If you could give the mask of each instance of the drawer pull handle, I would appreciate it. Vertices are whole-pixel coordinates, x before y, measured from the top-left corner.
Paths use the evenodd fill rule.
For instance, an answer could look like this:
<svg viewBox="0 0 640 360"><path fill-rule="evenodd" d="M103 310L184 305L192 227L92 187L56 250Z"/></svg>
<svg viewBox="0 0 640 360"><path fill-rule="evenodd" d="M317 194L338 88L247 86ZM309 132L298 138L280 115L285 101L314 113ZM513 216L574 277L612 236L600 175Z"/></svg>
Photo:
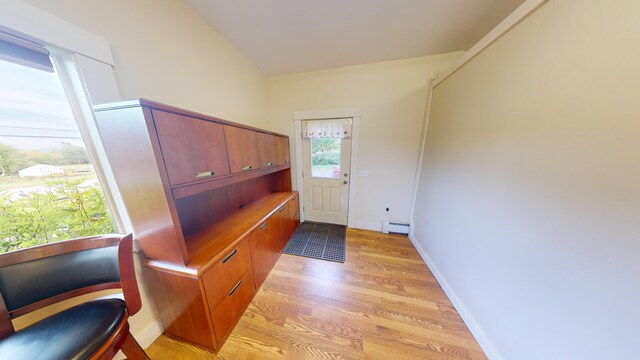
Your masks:
<svg viewBox="0 0 640 360"><path fill-rule="evenodd" d="M287 164L288 162L289 161L285 160L284 159L283 164Z"/></svg>
<svg viewBox="0 0 640 360"><path fill-rule="evenodd" d="M285 208L283 206L279 211L279 213L283 212Z"/></svg>
<svg viewBox="0 0 640 360"><path fill-rule="evenodd" d="M262 230L267 227L268 223L269 222L265 223L261 226L259 230Z"/></svg>
<svg viewBox="0 0 640 360"><path fill-rule="evenodd" d="M247 171L252 169L252 165L247 165L242 167L242 171Z"/></svg>
<svg viewBox="0 0 640 360"><path fill-rule="evenodd" d="M222 260L222 263L226 263L228 261L237 253L237 249L234 249L233 252L226 257Z"/></svg>
<svg viewBox="0 0 640 360"><path fill-rule="evenodd" d="M266 165L268 167L272 166L275 164L272 162L267 162Z"/></svg>
<svg viewBox="0 0 640 360"><path fill-rule="evenodd" d="M207 171L205 172L200 172L195 174L196 178L196 179L207 178L205 177L215 176L214 171Z"/></svg>
<svg viewBox="0 0 640 360"><path fill-rule="evenodd" d="M229 293L229 296L232 296L240 286L242 283L242 278L234 287Z"/></svg>

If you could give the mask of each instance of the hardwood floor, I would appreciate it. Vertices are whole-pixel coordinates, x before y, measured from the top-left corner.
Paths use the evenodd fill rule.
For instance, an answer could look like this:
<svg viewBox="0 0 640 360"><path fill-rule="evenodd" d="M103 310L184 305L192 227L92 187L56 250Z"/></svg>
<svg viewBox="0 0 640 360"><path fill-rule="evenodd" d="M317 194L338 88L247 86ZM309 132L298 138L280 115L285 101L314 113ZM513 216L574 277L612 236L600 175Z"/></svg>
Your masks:
<svg viewBox="0 0 640 360"><path fill-rule="evenodd" d="M152 359L410 359L487 359L477 343L407 237L359 230L347 229L347 261L343 264L287 255L282 256L236 327L218 354L163 336L156 340L146 351Z"/></svg>

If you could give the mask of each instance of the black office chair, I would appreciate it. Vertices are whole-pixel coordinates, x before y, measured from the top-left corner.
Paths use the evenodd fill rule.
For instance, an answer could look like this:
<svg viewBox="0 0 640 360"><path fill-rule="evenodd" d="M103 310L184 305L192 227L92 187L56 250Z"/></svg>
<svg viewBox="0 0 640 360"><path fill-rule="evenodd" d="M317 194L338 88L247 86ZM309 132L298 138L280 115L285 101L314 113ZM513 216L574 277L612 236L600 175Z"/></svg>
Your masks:
<svg viewBox="0 0 640 360"><path fill-rule="evenodd" d="M112 359L120 348L129 359L150 359L129 332L128 317L140 311L141 301L135 277L132 246L132 235L107 235L63 241L8 253L0 255L0 359ZM46 306L87 293L121 287L125 301L117 298L108 298L89 301L57 313L18 331L14 330L11 320Z"/></svg>

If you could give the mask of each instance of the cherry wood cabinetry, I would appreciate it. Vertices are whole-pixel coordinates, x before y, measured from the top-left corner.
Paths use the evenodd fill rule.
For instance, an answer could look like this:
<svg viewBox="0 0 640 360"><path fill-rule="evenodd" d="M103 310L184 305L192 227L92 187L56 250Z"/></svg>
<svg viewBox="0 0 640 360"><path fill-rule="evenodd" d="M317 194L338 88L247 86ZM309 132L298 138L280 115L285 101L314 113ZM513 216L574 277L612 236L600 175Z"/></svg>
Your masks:
<svg viewBox="0 0 640 360"><path fill-rule="evenodd" d="M204 273L202 277L209 307L213 309L217 305L224 299L229 292L231 292L236 284L246 271L252 269L252 262L249 241L243 240L232 250L219 261Z"/></svg>
<svg viewBox="0 0 640 360"><path fill-rule="evenodd" d="M259 157L259 163L261 167L280 166L287 166L290 164L289 147L288 138L262 133L258 133L257 138Z"/></svg>
<svg viewBox="0 0 640 360"><path fill-rule="evenodd" d="M254 131L233 126L224 126L224 131L228 155L230 169L232 173L237 173L257 169L261 167L259 160L258 152L257 133Z"/></svg>
<svg viewBox="0 0 640 360"><path fill-rule="evenodd" d="M288 138L280 137L275 138L276 143L277 159L275 163L282 166L286 166L290 165L290 154L289 143Z"/></svg>
<svg viewBox="0 0 640 360"><path fill-rule="evenodd" d="M293 196L290 200L288 205L289 207L289 213L288 232L292 234L300 223L299 207L299 203L298 196Z"/></svg>
<svg viewBox="0 0 640 360"><path fill-rule="evenodd" d="M233 328L240 318L255 294L254 275L252 271L246 271L241 278L225 297L221 303L214 308L209 307L212 314L216 338L220 345L228 336Z"/></svg>
<svg viewBox="0 0 640 360"><path fill-rule="evenodd" d="M222 176L230 173L223 129L223 125L166 112L153 110L152 113L158 135L160 146L168 175L171 185L177 185L210 178L214 176Z"/></svg>
<svg viewBox="0 0 640 360"><path fill-rule="evenodd" d="M272 224L270 224L271 218L261 223L259 229L251 234L249 238L252 252L255 278L255 282L257 287L261 285L267 277L276 257L277 257L273 239Z"/></svg>
<svg viewBox="0 0 640 360"><path fill-rule="evenodd" d="M280 152L279 154L280 149L278 146L278 137L270 134L258 133L257 138L259 161L260 167L267 167L281 165L279 162L281 159Z"/></svg>
<svg viewBox="0 0 640 360"><path fill-rule="evenodd" d="M289 214L290 210L290 205L287 203L279 207L275 214L275 220L277 227L276 229L277 247L280 250L284 248L289 239L288 234L290 230L290 218Z"/></svg>
<svg viewBox="0 0 640 360"><path fill-rule="evenodd" d="M145 100L138 100L95 107L98 129L141 248L146 258L143 265L167 334L213 349L219 349L268 275L299 222L297 193L291 190L288 137L197 113Z"/></svg>

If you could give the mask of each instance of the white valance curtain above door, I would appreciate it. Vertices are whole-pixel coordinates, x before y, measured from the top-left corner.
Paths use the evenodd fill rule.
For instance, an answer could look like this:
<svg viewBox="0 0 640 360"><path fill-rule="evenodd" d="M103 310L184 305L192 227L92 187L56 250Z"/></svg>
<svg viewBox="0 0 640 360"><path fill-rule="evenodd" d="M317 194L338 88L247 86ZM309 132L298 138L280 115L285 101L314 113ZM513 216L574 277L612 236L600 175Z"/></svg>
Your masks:
<svg viewBox="0 0 640 360"><path fill-rule="evenodd" d="M333 119L329 120L322 120L304 121L303 138L349 138L351 135L351 128L350 119Z"/></svg>

